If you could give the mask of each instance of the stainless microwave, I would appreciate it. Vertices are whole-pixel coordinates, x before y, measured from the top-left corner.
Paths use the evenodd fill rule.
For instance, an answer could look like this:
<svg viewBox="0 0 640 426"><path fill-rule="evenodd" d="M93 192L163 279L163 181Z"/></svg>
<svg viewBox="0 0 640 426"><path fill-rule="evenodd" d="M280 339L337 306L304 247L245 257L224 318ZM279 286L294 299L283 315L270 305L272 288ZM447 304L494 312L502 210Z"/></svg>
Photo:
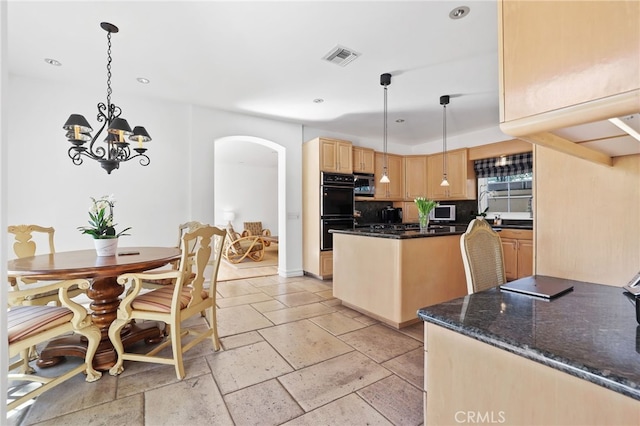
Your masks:
<svg viewBox="0 0 640 426"><path fill-rule="evenodd" d="M455 205L438 205L430 212L429 217L430 220L439 221L456 221L456 210Z"/></svg>
<svg viewBox="0 0 640 426"><path fill-rule="evenodd" d="M375 179L374 174L370 174L356 173L354 176L354 196L359 197L373 197L375 193Z"/></svg>

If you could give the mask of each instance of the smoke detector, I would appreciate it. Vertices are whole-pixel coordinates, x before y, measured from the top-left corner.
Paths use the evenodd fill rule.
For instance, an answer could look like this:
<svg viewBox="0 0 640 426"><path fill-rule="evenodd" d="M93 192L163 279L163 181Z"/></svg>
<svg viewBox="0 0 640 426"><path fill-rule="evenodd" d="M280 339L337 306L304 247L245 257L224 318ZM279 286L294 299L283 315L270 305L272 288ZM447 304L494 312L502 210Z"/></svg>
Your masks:
<svg viewBox="0 0 640 426"><path fill-rule="evenodd" d="M332 50L325 55L322 59L340 66L345 66L360 56L360 53L356 52L352 49L347 48L343 46L336 45Z"/></svg>

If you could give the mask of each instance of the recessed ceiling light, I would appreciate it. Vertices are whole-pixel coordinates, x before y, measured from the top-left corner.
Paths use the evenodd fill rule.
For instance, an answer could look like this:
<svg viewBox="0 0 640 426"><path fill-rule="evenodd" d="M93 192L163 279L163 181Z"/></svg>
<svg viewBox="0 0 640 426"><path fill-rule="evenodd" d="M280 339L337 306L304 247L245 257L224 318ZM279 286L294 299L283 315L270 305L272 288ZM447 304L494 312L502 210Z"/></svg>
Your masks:
<svg viewBox="0 0 640 426"><path fill-rule="evenodd" d="M142 77L138 77L137 80L139 83L144 84L149 84L150 82L150 80L146 78Z"/></svg>
<svg viewBox="0 0 640 426"><path fill-rule="evenodd" d="M61 62L58 61L54 59L49 58L45 58L44 61L49 64L55 66L60 66L62 65Z"/></svg>
<svg viewBox="0 0 640 426"><path fill-rule="evenodd" d="M468 15L470 11L469 7L465 6L460 6L455 8L449 13L449 17L452 19L460 19Z"/></svg>
<svg viewBox="0 0 640 426"><path fill-rule="evenodd" d="M315 103L323 103L324 101L325 100L321 98L317 98L312 101Z"/></svg>

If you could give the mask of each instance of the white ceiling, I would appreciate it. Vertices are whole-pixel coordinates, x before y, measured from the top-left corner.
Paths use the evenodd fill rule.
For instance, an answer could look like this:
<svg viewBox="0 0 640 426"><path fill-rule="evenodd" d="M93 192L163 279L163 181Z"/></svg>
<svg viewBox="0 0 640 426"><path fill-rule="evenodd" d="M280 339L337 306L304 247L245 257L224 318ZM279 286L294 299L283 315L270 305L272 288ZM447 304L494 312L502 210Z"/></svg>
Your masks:
<svg viewBox="0 0 640 426"><path fill-rule="evenodd" d="M10 0L7 7L9 73L96 88L106 85L106 32L100 28L100 22L107 21L119 27L120 31L112 36L112 101L117 103L119 93L132 93L144 97L165 99L277 119L364 138L381 138L383 122L383 89L379 82L380 74L388 72L393 75L388 94L389 143L412 145L440 139L442 132L442 110L438 98L445 93L452 96L447 112L447 131L451 136L498 125L498 105L497 5L495 1L466 0L390 2L374 1L257 2L185 1L160 2L144 1L70 2ZM356 60L344 67L323 61L322 57L338 44L361 53ZM470 7L470 13L462 20L449 19L450 10L463 5ZM61 61L62 66L55 67L45 63L44 57ZM152 82L144 86L136 81L136 77L146 77ZM324 103L313 103L316 98L324 98Z"/></svg>
<svg viewBox="0 0 640 426"><path fill-rule="evenodd" d="M96 89L104 86L106 99L106 32L99 27L104 20L118 26L120 31L112 36L112 101L117 104L120 93L174 101L276 119L366 139L381 139L383 130L383 88L380 84L380 74L392 73L392 81L388 89L388 143L414 145L440 140L442 133L442 109L438 99L445 94L452 96L447 111L447 132L450 137L499 125L498 76L497 1L463 0L457 1L283 1L279 2L215 1L48 1L10 0L7 4L9 73ZM561 136L614 156L640 152L640 143L606 120L557 132ZM338 44L361 54L344 68L321 59ZM464 5L471 9L463 19L451 20L448 13ZM640 113L626 119L639 132ZM59 68L45 63L45 57L61 61ZM137 77L149 78L150 84L138 84ZM219 154L237 158L230 148Z"/></svg>

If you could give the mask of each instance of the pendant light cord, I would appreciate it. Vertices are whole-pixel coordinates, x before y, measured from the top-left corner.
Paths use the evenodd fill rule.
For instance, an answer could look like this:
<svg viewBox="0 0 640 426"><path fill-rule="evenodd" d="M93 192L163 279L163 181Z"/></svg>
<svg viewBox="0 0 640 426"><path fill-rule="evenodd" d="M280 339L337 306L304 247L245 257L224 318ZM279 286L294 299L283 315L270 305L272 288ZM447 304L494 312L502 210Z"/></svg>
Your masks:
<svg viewBox="0 0 640 426"><path fill-rule="evenodd" d="M385 86L384 89L384 121L383 134L384 138L383 142L384 156L384 171L386 174L387 170L387 86Z"/></svg>
<svg viewBox="0 0 640 426"><path fill-rule="evenodd" d="M447 150L446 137L446 104L444 104L443 107L443 173L445 180L447 175L446 162L446 154Z"/></svg>

